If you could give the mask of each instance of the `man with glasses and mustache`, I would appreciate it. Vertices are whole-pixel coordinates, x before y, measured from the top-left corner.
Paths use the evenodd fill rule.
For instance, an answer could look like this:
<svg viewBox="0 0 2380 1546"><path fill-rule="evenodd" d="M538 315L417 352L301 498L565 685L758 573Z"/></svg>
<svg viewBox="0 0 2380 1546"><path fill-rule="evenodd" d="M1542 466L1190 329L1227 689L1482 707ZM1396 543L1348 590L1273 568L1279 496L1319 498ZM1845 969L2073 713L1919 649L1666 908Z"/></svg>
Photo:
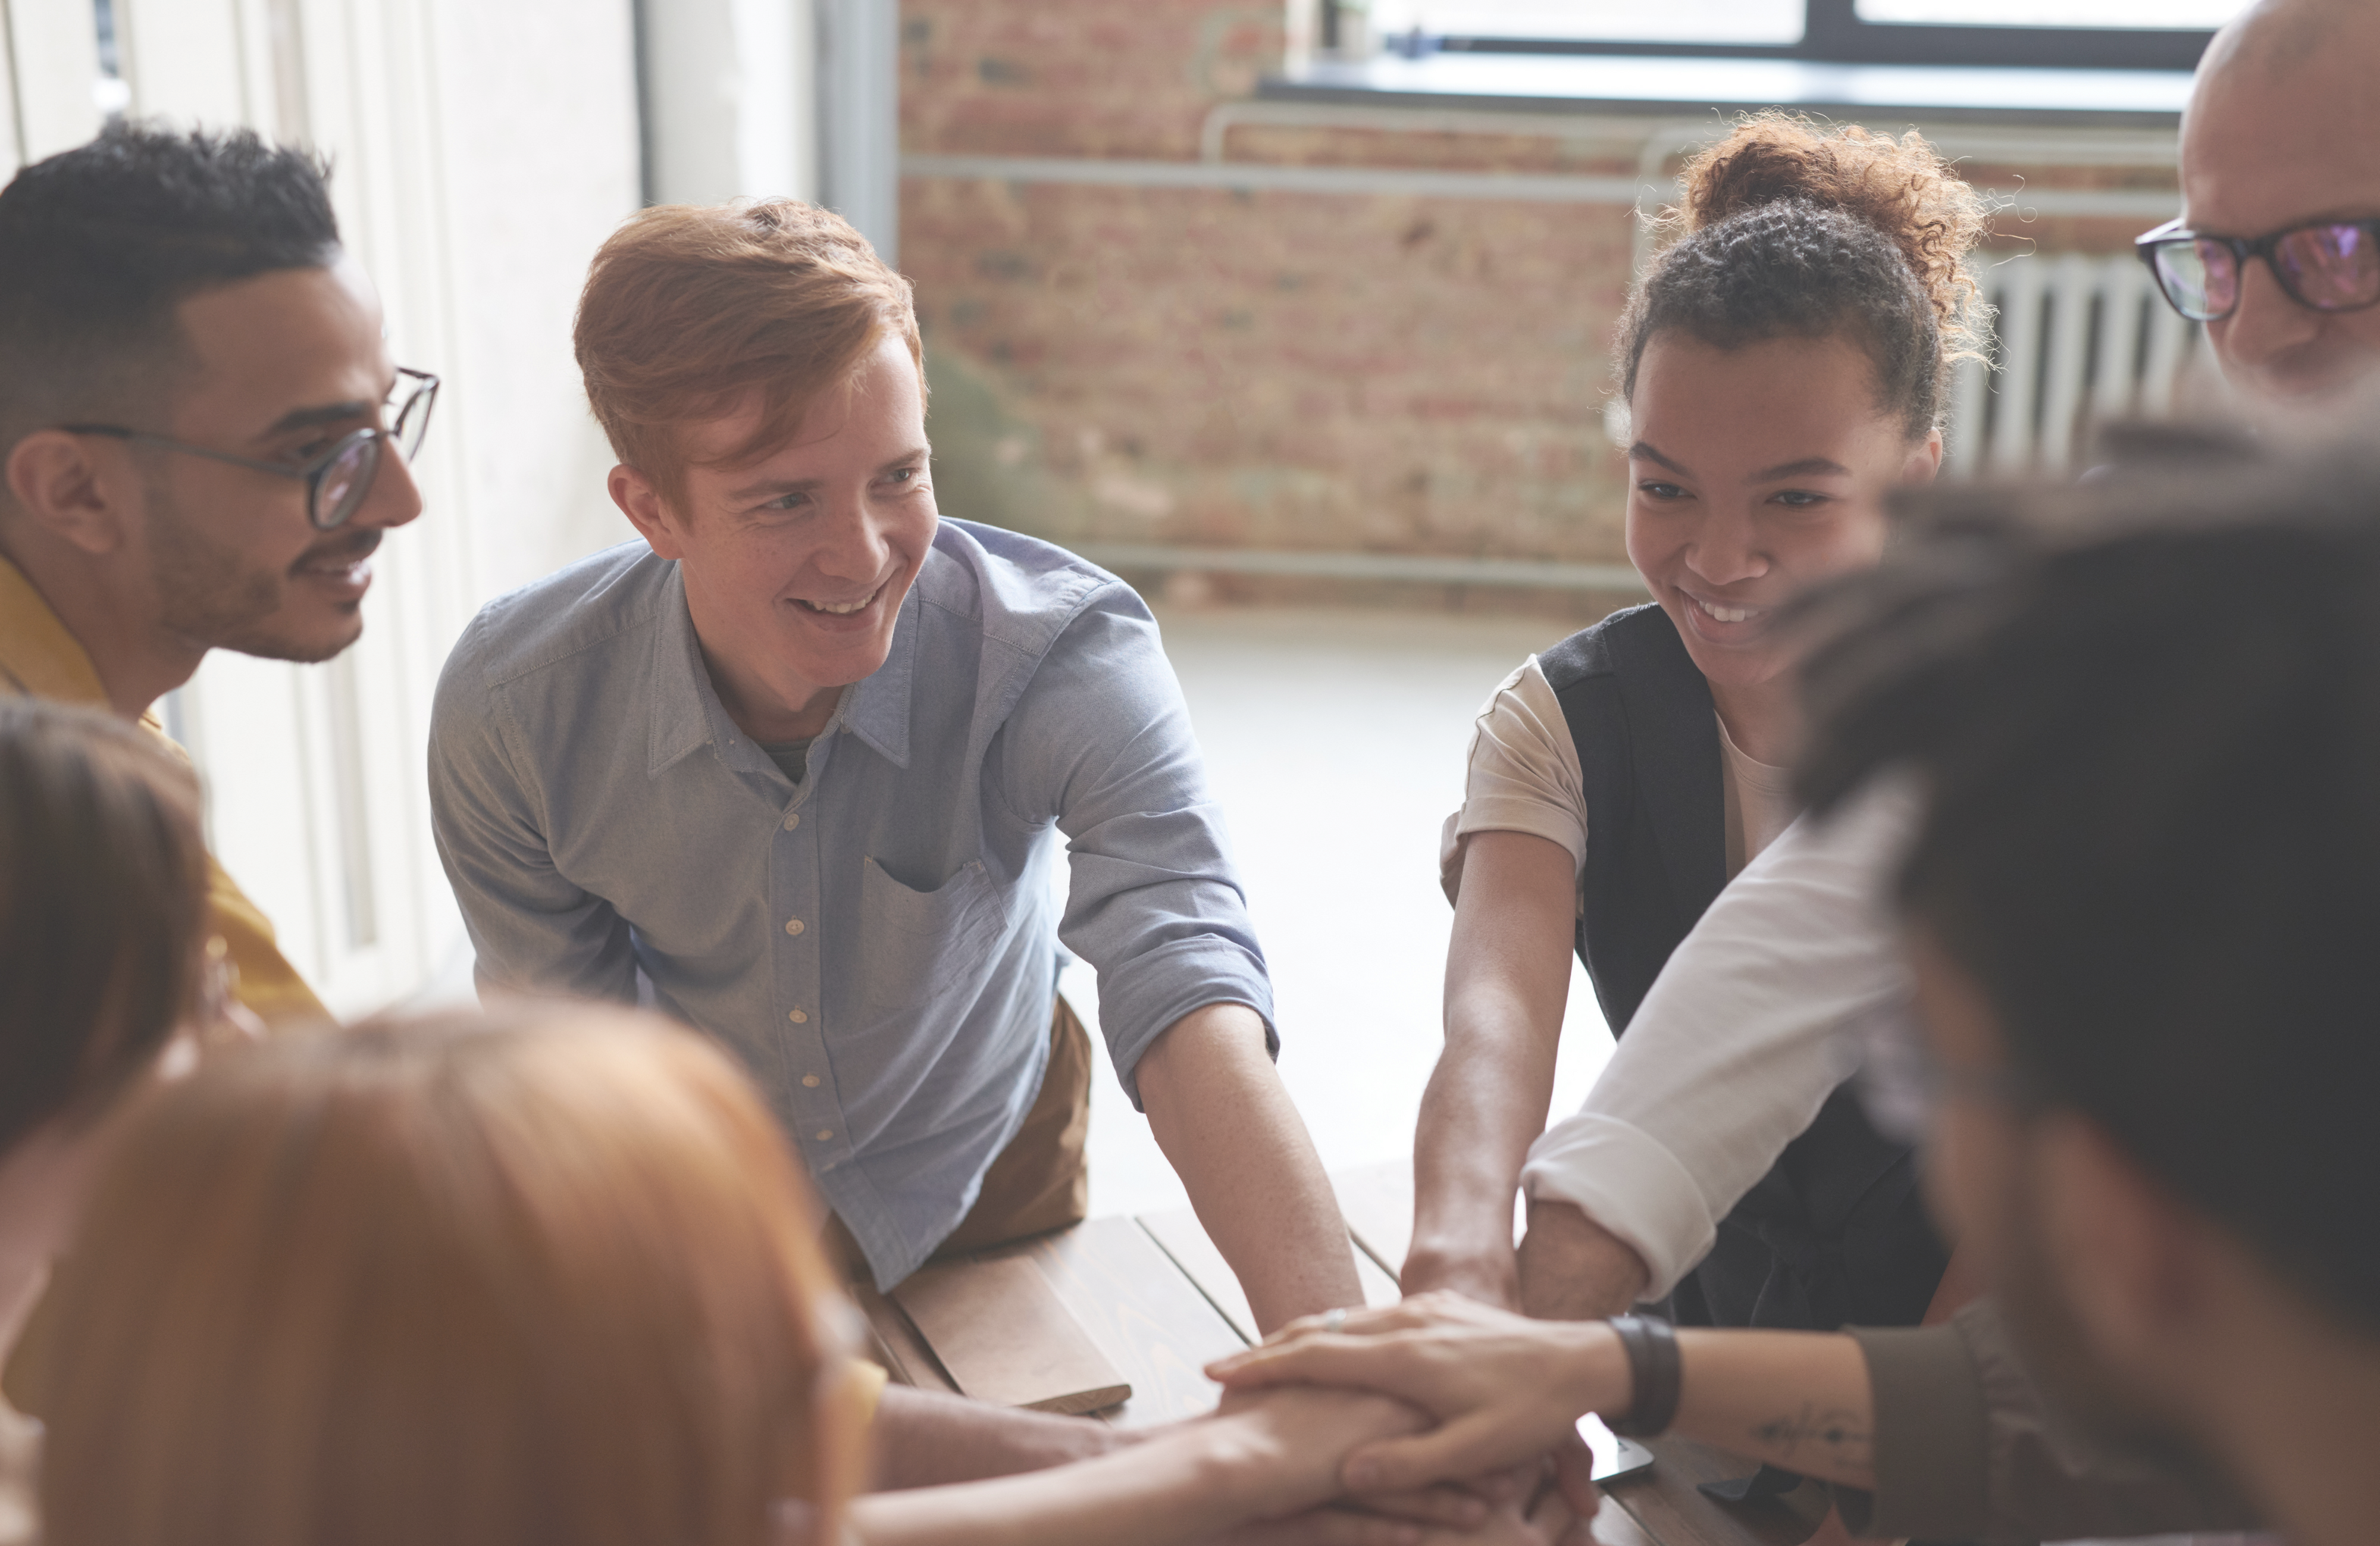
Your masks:
<svg viewBox="0 0 2380 1546"><path fill-rule="evenodd" d="M1517 1255L1524 1309L1545 1317L1590 1317L1660 1297L1711 1248L1736 1205L1806 1127L1846 1073L1836 1033L1908 998L1909 981L1874 906L1877 864L1904 835L1908 811L1878 800L1823 828L1797 822L1721 894L1669 962L1584 1108L1539 1138L1517 1182L1530 1197L1530 1230ZM2274 425L2305 424L2355 405L2380 366L2380 97L2367 83L2380 65L2380 7L2341 0L2265 0L2217 35L2202 62L2180 136L2183 217L2140 237L2139 248L2168 304L2202 322L2227 383Z"/></svg>
<svg viewBox="0 0 2380 1546"><path fill-rule="evenodd" d="M97 704L163 733L151 706L189 679L211 648L303 663L328 661L359 637L371 556L385 530L414 519L422 503L407 464L430 420L437 378L392 365L382 336L382 304L358 263L342 249L320 161L242 132L216 135L118 124L90 143L23 168L0 194L0 693ZM275 946L271 925L217 867L212 902L242 1001L267 1023L322 1019L325 1011Z"/></svg>

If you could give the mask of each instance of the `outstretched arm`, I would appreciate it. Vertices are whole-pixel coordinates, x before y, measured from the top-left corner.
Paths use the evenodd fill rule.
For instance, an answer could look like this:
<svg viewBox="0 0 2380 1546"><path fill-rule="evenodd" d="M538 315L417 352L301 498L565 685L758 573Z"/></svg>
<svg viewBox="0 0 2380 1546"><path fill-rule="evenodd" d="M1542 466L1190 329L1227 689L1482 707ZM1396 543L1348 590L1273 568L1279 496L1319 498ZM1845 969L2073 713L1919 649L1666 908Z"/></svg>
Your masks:
<svg viewBox="0 0 2380 1546"><path fill-rule="evenodd" d="M1508 1309L1520 1306L1520 1282L1510 1222L1520 1173L1530 1141L1545 1128L1569 984L1574 900L1574 859L1560 844L1530 833L1481 830L1467 836L1445 976L1445 1045L1422 1101L1415 1148L1415 1216L1413 1242L1400 1278L1408 1295L1444 1287Z"/></svg>
<svg viewBox="0 0 2380 1546"><path fill-rule="evenodd" d="M1914 790L1890 784L1866 794L1824 822L1798 822L1730 883L1675 951L1640 1006L1580 1113L1554 1125L1531 1148L1522 1182L1534 1202L1565 1202L1633 1251L1647 1273L1643 1294L1658 1297L1711 1248L1718 1223L1806 1127L1850 1069L1841 1039L1843 1029L1907 997L1909 978L1883 905L1889 874L1914 817ZM1533 1313L1568 1314L1614 1306L1565 1303L1562 1285L1547 1273L1524 1272L1524 1301Z"/></svg>
<svg viewBox="0 0 2380 1546"><path fill-rule="evenodd" d="M869 1430L874 1457L868 1492L945 1487L1063 1467L1194 1431L1211 1417L1162 1428L1122 1429L1087 1418L1062 1417L891 1384L882 1390ZM1492 1479L1511 1485L1482 1490L1477 1482L1317 1508L1282 1519L1238 1525L1200 1546L1437 1546L1442 1532L1479 1531L1445 1537L1480 1543L1529 1540L1514 1525L1536 1517L1530 1504L1538 1490L1534 1468ZM1260 1394L1238 1400L1241 1407L1263 1398Z"/></svg>
<svg viewBox="0 0 2380 1546"><path fill-rule="evenodd" d="M1199 1217L1245 1287L1259 1326L1269 1329L1302 1313L1361 1302L1350 1241L1304 1126L1271 1065L1271 991L1188 714L1150 616L1120 584L1099 593L1052 648L1008 724L996 766L998 792L1020 822L1056 823L1068 838L1070 882L1061 939L1098 970L1100 1027L1124 1089L1148 1114L1158 1141L1181 1175Z"/></svg>
<svg viewBox="0 0 2380 1546"><path fill-rule="evenodd" d="M883 1389L869 1430L874 1451L871 1491L888 1491L965 1482L1047 1468L1108 1454L1133 1442L1125 1431L1092 1418L1058 1416L890 1384Z"/></svg>
<svg viewBox="0 0 2380 1546"><path fill-rule="evenodd" d="M853 1507L853 1521L868 1546L935 1546L964 1541L970 1546L1082 1546L1129 1540L1140 1546L1185 1546L1245 1523L1293 1515L1340 1494L1339 1473L1349 1451L1361 1443L1415 1430L1424 1420L1411 1407L1352 1392L1283 1391L1082 1464L998 1479L863 1497ZM1418 1540L1418 1529L1393 1528L1386 1539Z"/></svg>
<svg viewBox="0 0 2380 1546"><path fill-rule="evenodd" d="M1586 1412L1623 1417L1635 1400L1629 1366L1617 1336L1606 1323L1536 1321L1448 1294L1432 1294L1389 1309L1351 1312L1341 1333L1306 1321L1287 1337L1218 1363L1208 1372L1235 1390L1293 1382L1364 1388L1397 1396L1439 1418L1441 1427L1427 1433L1366 1444L1351 1455L1344 1479L1356 1490L1407 1489L1512 1464L1553 1448ZM1682 1395L1671 1430L1829 1481L1873 1488L1873 1400L1865 1360L1856 1340L1844 1334L1688 1329L1678 1333L1682 1369Z"/></svg>
<svg viewBox="0 0 2380 1546"><path fill-rule="evenodd" d="M1206 1005L1177 1021L1141 1058L1136 1076L1154 1137L1181 1177L1202 1224L1238 1278L1260 1330L1269 1332L1302 1315L1364 1302L1346 1227L1312 1142L1267 1052L1264 1024L1254 1011L1234 1003Z"/></svg>

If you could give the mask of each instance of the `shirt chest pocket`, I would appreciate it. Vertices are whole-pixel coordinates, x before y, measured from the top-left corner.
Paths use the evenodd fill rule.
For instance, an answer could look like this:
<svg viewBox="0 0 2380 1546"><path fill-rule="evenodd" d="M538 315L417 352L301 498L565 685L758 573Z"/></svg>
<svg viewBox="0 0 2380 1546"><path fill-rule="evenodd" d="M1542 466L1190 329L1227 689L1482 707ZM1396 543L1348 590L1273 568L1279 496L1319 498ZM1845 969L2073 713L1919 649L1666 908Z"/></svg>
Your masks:
<svg viewBox="0 0 2380 1546"><path fill-rule="evenodd" d="M869 857L862 864L859 951L863 996L870 1008L881 1011L916 1011L954 995L970 999L978 990L988 956L1005 931L1007 921L1000 893L980 861L970 861L937 889L923 892L899 882Z"/></svg>

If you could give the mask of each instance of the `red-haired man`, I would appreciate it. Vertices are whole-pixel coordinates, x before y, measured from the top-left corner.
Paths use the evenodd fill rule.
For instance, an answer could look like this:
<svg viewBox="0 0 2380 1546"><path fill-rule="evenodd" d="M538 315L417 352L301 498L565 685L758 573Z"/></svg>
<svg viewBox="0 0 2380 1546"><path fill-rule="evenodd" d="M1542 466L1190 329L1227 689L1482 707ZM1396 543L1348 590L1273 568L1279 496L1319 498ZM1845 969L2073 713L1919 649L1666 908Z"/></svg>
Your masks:
<svg viewBox="0 0 2380 1546"><path fill-rule="evenodd" d="M1346 1233L1309 1139L1271 1065L1270 991L1181 697L1148 610L1124 584L1046 542L938 516L931 482L919 340L907 285L832 213L782 200L740 207L647 210L598 253L580 308L577 343L591 401L620 458L609 492L643 536L490 604L458 643L439 690L430 761L437 839L477 946L482 985L653 1001L734 1047L759 1079L837 1217L837 1240L886 1287L935 1256L1063 1226L1084 1214L1088 1039L1055 991L1059 940L1099 969L1101 1028L1115 1063L1265 1326L1359 1298ZM1073 879L1062 919L1046 877L1062 834Z"/></svg>

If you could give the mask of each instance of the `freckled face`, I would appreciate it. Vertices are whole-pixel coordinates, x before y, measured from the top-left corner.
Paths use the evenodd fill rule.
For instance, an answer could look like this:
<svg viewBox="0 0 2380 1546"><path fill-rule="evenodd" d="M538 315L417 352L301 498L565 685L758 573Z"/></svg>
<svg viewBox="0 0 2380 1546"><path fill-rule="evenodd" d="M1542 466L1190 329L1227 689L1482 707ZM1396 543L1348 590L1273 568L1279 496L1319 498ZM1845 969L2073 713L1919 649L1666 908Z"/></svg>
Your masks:
<svg viewBox="0 0 2380 1546"><path fill-rule="evenodd" d="M861 364L845 388L831 389L806 416L797 440L750 463L730 468L695 466L688 474L684 509L655 549L680 561L691 612L706 654L737 679L761 685L777 703L796 708L820 691L857 682L883 665L903 601L929 551L938 524L917 369L902 339L889 335ZM697 461L750 433L756 408L707 426L692 439Z"/></svg>
<svg viewBox="0 0 2380 1546"><path fill-rule="evenodd" d="M1939 461L1938 435L1910 443L1898 418L1877 408L1872 364L1856 346L1840 339L1776 338L1726 350L1667 331L1655 336L1645 351L1630 406L1633 432L1625 536L1630 558L1679 631L1698 667L1716 686L1754 687L1777 677L1794 658L1770 627L1777 608L1811 582L1878 562L1888 535L1883 496L1894 484L1931 478Z"/></svg>

